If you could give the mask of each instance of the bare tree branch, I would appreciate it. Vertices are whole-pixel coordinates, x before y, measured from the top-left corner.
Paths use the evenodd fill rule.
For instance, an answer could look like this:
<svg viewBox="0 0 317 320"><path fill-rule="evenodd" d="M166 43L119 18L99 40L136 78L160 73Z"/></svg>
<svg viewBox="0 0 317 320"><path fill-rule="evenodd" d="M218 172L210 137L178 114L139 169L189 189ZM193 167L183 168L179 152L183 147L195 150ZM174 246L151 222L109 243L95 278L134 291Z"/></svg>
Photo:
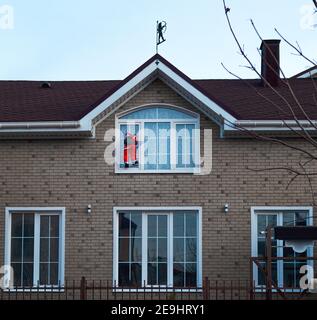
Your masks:
<svg viewBox="0 0 317 320"><path fill-rule="evenodd" d="M299 177L306 177L315 204L314 193L312 182L312 177L317 176L317 171L308 170L307 165L312 164L312 168L315 168L315 161L317 161L317 141L309 130L312 129L316 132L317 128L316 122L309 117L303 105L297 96L289 80L284 73L270 47L268 45L266 48L271 54L277 64L279 69L278 74L276 70L266 61L268 67L278 76L282 74L283 80L282 84L285 85L291 97L284 96L281 91L271 85L256 68L245 52L244 47L240 43L232 26L229 16L230 11L226 6L226 1L222 0L228 25L230 30L239 50L239 54L247 61L247 68L255 72L260 78L265 86L277 95L286 106L286 110L278 103L266 96L257 88L248 81L243 79L232 72L222 64L223 68L230 74L236 78L243 81L250 87L254 89L257 94L275 107L280 116L282 122L285 126L291 132L308 143L309 148L305 148L305 144L300 146L289 143L285 139L267 135L260 134L234 122L224 119L224 123L229 127L248 134L256 139L272 143L279 144L294 151L299 152L300 157L304 157L306 161L299 161L297 167L280 166L276 167L256 169L249 168L253 172L273 171L284 171L289 172L292 176L286 187L286 190ZM294 45L284 37L275 29L282 39L296 51L298 55L315 65L315 62L305 56L302 51L297 41ZM263 40L252 19L251 22L252 26L259 39ZM290 114L297 127L294 127L287 122ZM312 97L317 108L317 97L314 93ZM306 120L310 127L306 129L306 125L304 125L302 120ZM317 86L312 79L314 89L317 94ZM300 114L305 119L300 120ZM317 0L314 3L317 9ZM297 107L297 111L295 112L294 106ZM290 103L290 97L294 102ZM286 112L287 109L290 113Z"/></svg>
<svg viewBox="0 0 317 320"><path fill-rule="evenodd" d="M274 28L275 32L279 35L279 37L293 49L297 52L297 55L303 58L314 66L316 66L316 65L315 61L312 60L305 55L303 53L297 41L297 46L294 45L281 34L277 29L278 28Z"/></svg>

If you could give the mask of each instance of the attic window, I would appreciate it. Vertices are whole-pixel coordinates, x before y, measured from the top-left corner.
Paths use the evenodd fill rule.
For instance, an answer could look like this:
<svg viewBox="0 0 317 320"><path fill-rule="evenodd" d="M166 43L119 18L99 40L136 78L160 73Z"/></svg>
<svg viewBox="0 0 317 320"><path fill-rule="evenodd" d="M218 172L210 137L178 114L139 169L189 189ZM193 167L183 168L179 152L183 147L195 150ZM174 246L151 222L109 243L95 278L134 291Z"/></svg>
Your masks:
<svg viewBox="0 0 317 320"><path fill-rule="evenodd" d="M118 117L117 122L119 137L117 145L117 151L116 170L122 172L189 172L194 173L199 167L199 115L186 110L179 108L163 106L156 106L137 109Z"/></svg>

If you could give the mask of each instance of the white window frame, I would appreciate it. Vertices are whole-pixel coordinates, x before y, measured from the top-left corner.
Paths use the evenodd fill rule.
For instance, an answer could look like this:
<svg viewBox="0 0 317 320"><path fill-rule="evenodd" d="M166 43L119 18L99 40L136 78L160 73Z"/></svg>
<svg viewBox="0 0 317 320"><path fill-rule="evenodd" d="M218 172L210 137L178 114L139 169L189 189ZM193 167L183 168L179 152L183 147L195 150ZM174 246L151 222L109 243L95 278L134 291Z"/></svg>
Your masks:
<svg viewBox="0 0 317 320"><path fill-rule="evenodd" d="M194 173L199 174L201 170L200 165L200 116L199 114L178 106L160 103L160 104L149 104L137 107L116 115L115 126L115 132L116 136L115 141L115 173ZM144 122L160 123L158 122L166 123L170 123L170 157L171 169L166 169L144 170ZM139 168L120 168L120 125L139 125ZM195 164L195 168L176 168L177 160L177 138L176 125L179 124L192 124L195 126L194 133L194 143L195 155L194 160ZM163 119L159 120L155 119L121 119L121 117L142 109L160 107L162 107L174 109L174 110L192 115L194 119L175 119L171 120L167 119Z"/></svg>
<svg viewBox="0 0 317 320"><path fill-rule="evenodd" d="M262 214L269 215L277 215L277 226L283 226L283 213L291 211L307 211L308 213L307 225L312 227L313 223L313 207L309 206L256 206L251 208L251 257L258 257L258 228L257 217ZM282 288L284 276L283 275L283 260L277 260L277 272L278 286ZM253 280L257 289L262 290L263 286L258 284L258 268L253 262ZM283 255L283 240L277 240L277 256L282 257ZM307 248L307 257L313 257L313 248ZM308 259L307 264L313 267L313 261ZM287 289L283 290L287 292ZM295 289L291 291L298 290Z"/></svg>
<svg viewBox="0 0 317 320"><path fill-rule="evenodd" d="M172 228L173 224L173 217L176 211L196 211L198 216L198 230L197 239L198 243L197 260L197 288L202 288L202 207L194 207L114 207L113 210L113 286L115 291L142 291L139 289L121 289L119 285L119 276L118 272L119 258L119 224L118 213L121 211L142 211L142 223L143 227L142 232L142 258L142 270L142 277L141 284L149 287L148 291L172 291L173 285L173 241L169 240L173 238L173 232ZM157 286L147 285L147 215L157 215L159 214L168 215L168 225L167 223L168 233L167 272L167 286L162 286L164 285ZM192 289L176 289L183 292L198 291L194 288ZM147 292L147 289L143 290Z"/></svg>
<svg viewBox="0 0 317 320"><path fill-rule="evenodd" d="M37 291L42 288L47 289L47 288L54 289L58 290L63 288L65 279L64 277L65 271L65 221L66 209L63 207L5 207L5 252L4 261L5 265L11 265L11 233L12 215L16 213L34 213L34 255L33 278L33 290ZM59 224L60 235L59 238L59 281L60 285L44 285L38 286L39 276L40 254L40 216L44 215L60 215Z"/></svg>

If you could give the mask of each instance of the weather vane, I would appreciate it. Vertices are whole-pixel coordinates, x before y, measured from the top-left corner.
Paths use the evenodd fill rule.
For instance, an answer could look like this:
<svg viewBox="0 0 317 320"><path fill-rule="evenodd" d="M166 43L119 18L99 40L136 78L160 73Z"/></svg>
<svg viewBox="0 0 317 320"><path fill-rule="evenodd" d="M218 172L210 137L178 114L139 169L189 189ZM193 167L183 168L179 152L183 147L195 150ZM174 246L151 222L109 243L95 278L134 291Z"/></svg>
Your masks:
<svg viewBox="0 0 317 320"><path fill-rule="evenodd" d="M157 21L157 25L156 40L156 53L158 53L158 46L162 43L166 41L166 39L164 37L164 33L166 32L167 28L167 23L164 21L160 21L162 22Z"/></svg>

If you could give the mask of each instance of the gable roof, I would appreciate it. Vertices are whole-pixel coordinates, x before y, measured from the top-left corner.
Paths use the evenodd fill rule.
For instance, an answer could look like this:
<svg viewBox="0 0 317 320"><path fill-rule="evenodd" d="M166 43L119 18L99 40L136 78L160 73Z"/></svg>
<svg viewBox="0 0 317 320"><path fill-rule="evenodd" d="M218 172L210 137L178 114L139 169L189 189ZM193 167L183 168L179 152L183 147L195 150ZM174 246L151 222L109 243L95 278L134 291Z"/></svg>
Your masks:
<svg viewBox="0 0 317 320"><path fill-rule="evenodd" d="M237 115L237 119L242 120L265 120L269 121L284 120L293 120L294 118L289 108L281 96L288 101L299 120L306 120L302 112L299 108L287 85L281 80L279 86L275 88L278 94L268 87L264 87L259 79L237 80L227 80L196 80L196 83L204 89L207 93L216 94L219 99L232 108ZM316 101L317 93L317 80L307 79L288 79L289 83L297 98L308 115L313 120L317 120L317 105ZM277 104L282 111L278 111ZM315 85L313 81L316 81Z"/></svg>
<svg viewBox="0 0 317 320"><path fill-rule="evenodd" d="M108 107L104 103L112 97L112 101L120 96L122 89L127 90L147 76L156 72L164 73L171 77L180 85L191 91L197 98L206 101L209 108L213 108L216 114L221 114L224 118L228 117L238 120L292 120L293 118L285 103L280 97L269 88L263 87L259 79L239 80L222 79L218 80L192 80L164 58L157 54L152 57L123 80L91 81L51 81L51 88L41 88L43 81L0 81L0 123L15 122L78 121L86 118L91 114L95 114ZM295 93L311 119L317 120L317 107L315 101L315 87L312 79L290 78L290 83ZM281 85L275 89L288 100L297 113L299 119L305 120L304 116L298 109L294 100L285 84L281 79ZM279 113L273 104L278 104L285 112Z"/></svg>

